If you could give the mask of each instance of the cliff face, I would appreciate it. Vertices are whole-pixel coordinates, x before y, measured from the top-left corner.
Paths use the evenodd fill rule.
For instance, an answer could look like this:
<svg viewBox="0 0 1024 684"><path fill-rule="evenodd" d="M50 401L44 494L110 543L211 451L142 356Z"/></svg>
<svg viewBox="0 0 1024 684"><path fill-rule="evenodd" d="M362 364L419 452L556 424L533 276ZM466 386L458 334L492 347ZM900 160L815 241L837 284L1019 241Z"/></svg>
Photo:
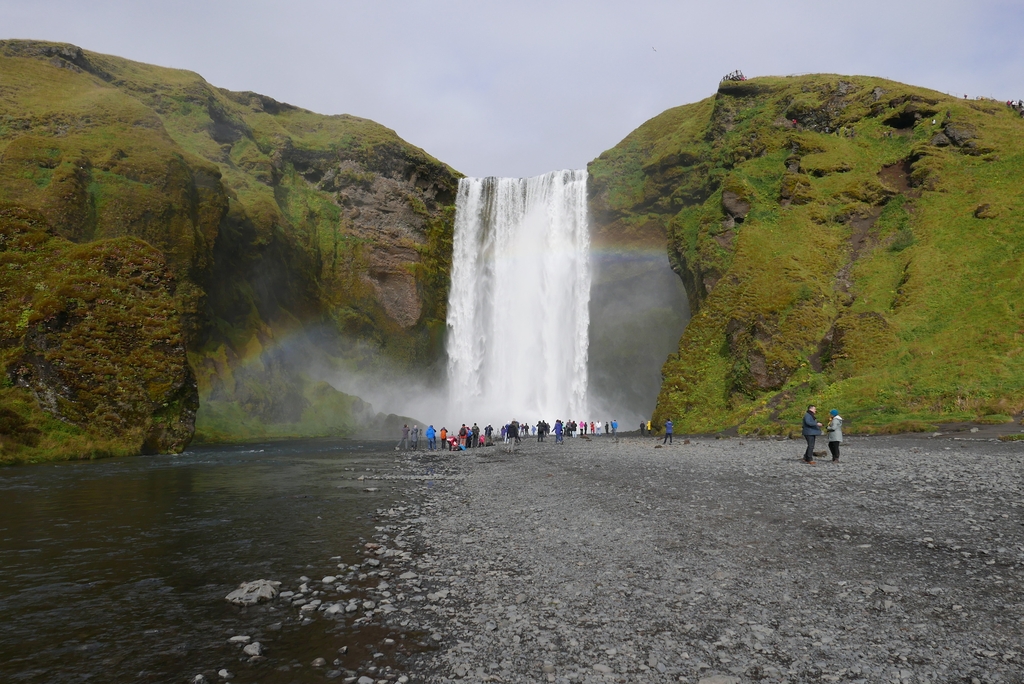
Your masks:
<svg viewBox="0 0 1024 684"><path fill-rule="evenodd" d="M2 459L181 450L192 437L196 415L211 437L344 434L379 419L366 404L315 381L313 371L352 368L426 368L442 351L456 173L378 124L350 116L322 116L255 94L216 89L196 74L140 64L62 44L3 40L0 47L0 353L4 380L0 390Z"/></svg>
<svg viewBox="0 0 1024 684"><path fill-rule="evenodd" d="M881 79L821 75L724 83L713 98L668 111L650 121L590 164L597 238L667 241L670 260L686 287L693 315L675 353L665 363L655 422L671 417L683 431L713 431L737 426L741 433L785 433L793 428L808 403L841 410L850 424L866 431L924 428L929 422L968 419L1004 421L1024 409L1021 298L1024 120L1003 102L963 100Z"/></svg>

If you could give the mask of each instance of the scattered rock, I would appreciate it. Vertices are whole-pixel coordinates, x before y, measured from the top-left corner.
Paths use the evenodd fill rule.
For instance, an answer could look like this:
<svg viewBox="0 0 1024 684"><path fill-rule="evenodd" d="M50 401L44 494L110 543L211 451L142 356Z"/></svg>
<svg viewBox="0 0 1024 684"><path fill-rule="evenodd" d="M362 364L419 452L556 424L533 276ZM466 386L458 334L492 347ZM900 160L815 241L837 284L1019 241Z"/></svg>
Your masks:
<svg viewBox="0 0 1024 684"><path fill-rule="evenodd" d="M721 202L724 211L732 218L738 222L743 221L751 209L751 205L749 201L741 197L735 192L726 189L723 193Z"/></svg>
<svg viewBox="0 0 1024 684"><path fill-rule="evenodd" d="M972 125L949 122L944 127L943 131L946 137L955 145L959 147L964 145L969 141L976 138L976 130Z"/></svg>
<svg viewBox="0 0 1024 684"><path fill-rule="evenodd" d="M254 605L262 601L272 600L278 596L278 588L281 583L277 581L273 581L262 579L240 584L238 589L234 590L225 597L226 600L237 605L244 606Z"/></svg>
<svg viewBox="0 0 1024 684"><path fill-rule="evenodd" d="M244 653L250 656L262 656L264 652L264 648L260 642L256 641L245 645L243 649Z"/></svg>

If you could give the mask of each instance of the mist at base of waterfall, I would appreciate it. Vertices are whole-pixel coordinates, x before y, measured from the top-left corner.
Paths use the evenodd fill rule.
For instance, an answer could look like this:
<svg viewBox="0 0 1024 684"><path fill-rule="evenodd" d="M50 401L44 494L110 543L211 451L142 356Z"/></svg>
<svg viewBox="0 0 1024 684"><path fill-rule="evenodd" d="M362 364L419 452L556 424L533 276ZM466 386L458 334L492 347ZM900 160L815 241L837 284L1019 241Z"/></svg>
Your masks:
<svg viewBox="0 0 1024 684"><path fill-rule="evenodd" d="M589 396L592 416L605 420L618 420L620 431L638 430L640 422L651 418L662 383L661 369L669 355L677 351L680 338L690 318L687 296L681 279L671 268L666 251L603 251L592 253L593 276L590 301L589 362Z"/></svg>

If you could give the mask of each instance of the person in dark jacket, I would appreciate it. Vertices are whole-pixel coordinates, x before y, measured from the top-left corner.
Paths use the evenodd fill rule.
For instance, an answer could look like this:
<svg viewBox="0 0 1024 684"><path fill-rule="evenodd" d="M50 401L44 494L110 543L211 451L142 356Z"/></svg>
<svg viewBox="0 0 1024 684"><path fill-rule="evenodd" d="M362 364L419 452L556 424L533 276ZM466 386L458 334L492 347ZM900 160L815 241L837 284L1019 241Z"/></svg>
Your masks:
<svg viewBox="0 0 1024 684"><path fill-rule="evenodd" d="M822 424L816 421L816 407L810 404L803 419L802 428L802 433L807 442L807 448L804 457L804 461L809 464L817 464L814 460L814 446L816 436L821 435L821 430Z"/></svg>

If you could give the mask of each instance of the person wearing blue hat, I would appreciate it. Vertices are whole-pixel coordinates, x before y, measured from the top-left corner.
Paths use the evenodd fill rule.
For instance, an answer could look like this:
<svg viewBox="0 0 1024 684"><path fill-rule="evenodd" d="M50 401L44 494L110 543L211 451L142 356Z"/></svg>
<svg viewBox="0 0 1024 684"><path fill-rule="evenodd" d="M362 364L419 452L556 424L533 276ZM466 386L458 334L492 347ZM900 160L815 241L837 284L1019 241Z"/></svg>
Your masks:
<svg viewBox="0 0 1024 684"><path fill-rule="evenodd" d="M827 426L828 446L831 453L833 462L838 462L840 458L840 445L843 440L842 427L843 419L835 408L830 411L830 420Z"/></svg>

